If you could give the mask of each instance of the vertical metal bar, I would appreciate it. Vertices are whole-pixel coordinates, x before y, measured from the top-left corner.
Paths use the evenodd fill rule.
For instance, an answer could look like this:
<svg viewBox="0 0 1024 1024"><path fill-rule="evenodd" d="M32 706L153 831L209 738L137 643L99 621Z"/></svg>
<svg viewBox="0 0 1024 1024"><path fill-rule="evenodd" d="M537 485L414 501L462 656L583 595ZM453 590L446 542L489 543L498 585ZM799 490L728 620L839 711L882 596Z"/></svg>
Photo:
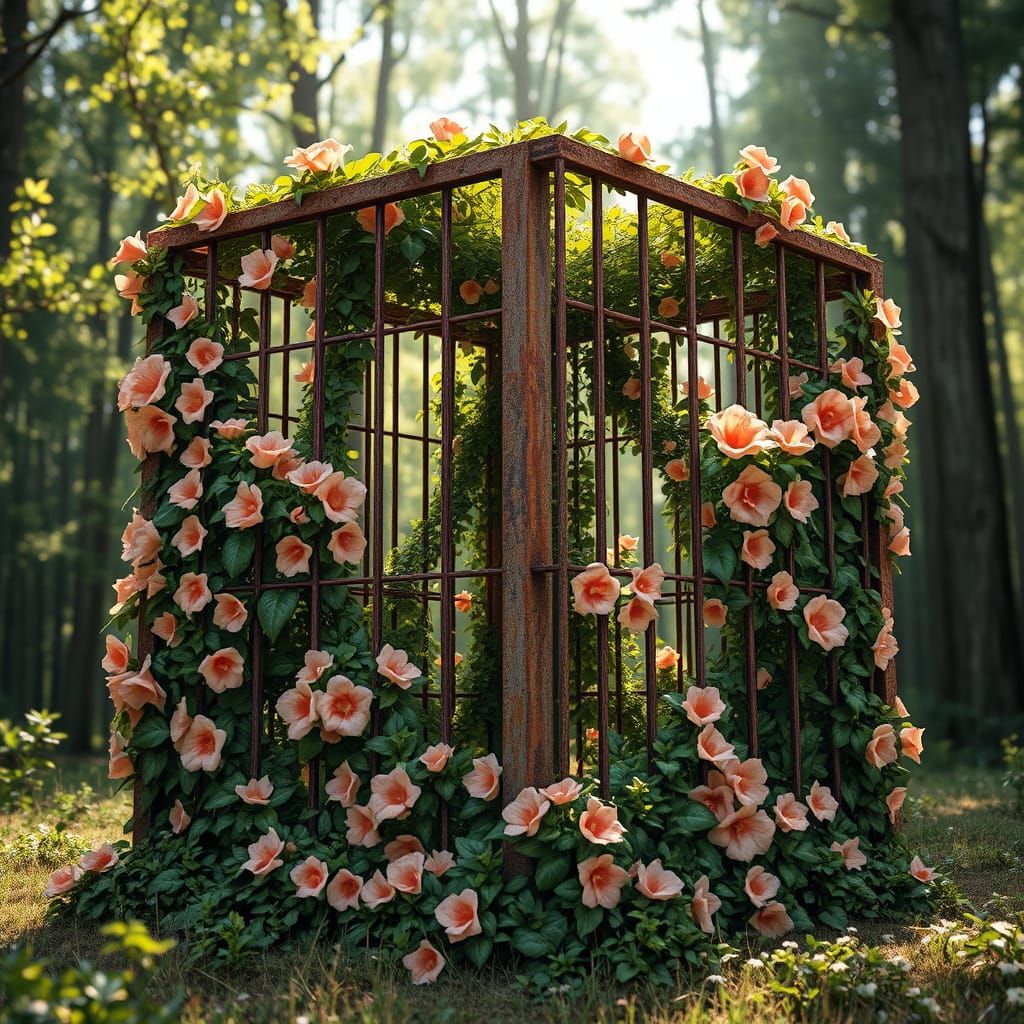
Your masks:
<svg viewBox="0 0 1024 1024"><path fill-rule="evenodd" d="M502 743L505 793L517 793L526 785L546 785L554 772L554 743L551 572L533 572L533 568L551 563L552 532L551 472L552 468L550 308L551 292L549 172L532 164L523 146L508 149L501 180L502 234L502 535ZM506 852L507 871L526 871L531 864Z"/></svg>
<svg viewBox="0 0 1024 1024"><path fill-rule="evenodd" d="M694 607L693 614L693 653L697 686L704 687L706 680L703 610L704 596L701 523L700 436L698 393L699 367L697 333L697 309L694 225L694 214L688 210L684 214L685 263L686 267L686 308L687 328L689 457L690 483L691 568L693 575Z"/></svg>
<svg viewBox="0 0 1024 1024"><path fill-rule="evenodd" d="M611 423L611 435L609 439L611 454L612 522L613 527L608 559L617 568L620 564L618 540L621 531L620 512L620 490L618 417L613 415ZM615 680L614 695L616 728L621 734L623 727L623 679L622 648L622 624L616 619L613 626L614 634L614 676Z"/></svg>
<svg viewBox="0 0 1024 1024"><path fill-rule="evenodd" d="M554 365L557 509L557 540L558 562L555 584L556 675L558 683L557 704L557 760L559 775L569 774L569 609L568 474L567 441L568 431L567 398L566 212L564 159L557 158L554 168L555 325Z"/></svg>
<svg viewBox="0 0 1024 1024"><path fill-rule="evenodd" d="M742 242L743 236L739 228L734 227L732 231L733 273L736 342L735 357L736 387L736 403L746 408L747 377L745 336L744 283L744 266Z"/></svg>
<svg viewBox="0 0 1024 1024"><path fill-rule="evenodd" d="M594 452L596 561L605 563L607 551L605 436L606 427L603 235L603 194L601 181L595 177L591 179L592 189L592 264L593 286L593 370ZM608 703L608 616L597 616L596 684L598 709L598 772L601 796L607 797L609 792Z"/></svg>
<svg viewBox="0 0 1024 1024"><path fill-rule="evenodd" d="M379 202L375 207L374 312L373 406L372 565L372 603L371 616L372 652L379 652L383 642L383 570L384 548L383 507L384 473L384 384L385 362L385 317L384 304L385 282L385 203Z"/></svg>
<svg viewBox="0 0 1024 1024"><path fill-rule="evenodd" d="M282 342L285 347L282 356L282 403L280 420L282 434L286 437L290 435L289 412L290 380L290 352L287 347L290 343L292 302L286 298L283 303Z"/></svg>
<svg viewBox="0 0 1024 1024"><path fill-rule="evenodd" d="M452 242L451 235L452 213L452 191L446 188L442 193L441 230L441 466L440 488L441 508L440 565L441 731L442 742L449 742L454 711L455 678L454 659L454 593L452 573L454 569L454 540L451 528L452 472L452 450L455 422L454 394L455 390L455 349L450 324L452 281Z"/></svg>
<svg viewBox="0 0 1024 1024"><path fill-rule="evenodd" d="M428 523L429 515L431 483L430 464L430 402L431 394L430 383L431 379L430 366L430 334L424 331L422 339L422 392L421 396L422 416L421 457L421 519L424 524ZM425 527L422 531L422 573L426 574L431 571L429 535ZM431 619L430 601L428 597L429 581L425 578L421 583L421 613L425 623ZM430 687L429 683L423 689L422 698L423 708L425 717L429 706L429 692ZM421 655L429 664L429 645L422 651Z"/></svg>
<svg viewBox="0 0 1024 1024"><path fill-rule="evenodd" d="M833 482L830 450L822 448L822 463L824 475L823 505L827 577L827 586L830 592L834 585L835 564L834 545L833 494ZM815 261L815 281L816 327L818 337L820 370L823 377L827 382L829 371L824 266L820 259ZM833 705L839 704L838 666L834 652L830 652L827 657L827 670L829 695ZM840 799L841 784L840 752L834 742L831 746L831 779L836 799Z"/></svg>
<svg viewBox="0 0 1024 1024"><path fill-rule="evenodd" d="M673 549L673 567L676 578L676 595L673 606L675 621L675 640L678 647L675 671L676 675L676 690L681 693L684 689L684 678L689 665L688 659L689 641L688 637L684 637L684 607L682 573L681 518L677 504L673 510L673 525L672 529ZM675 336L669 336L670 362L670 382L673 404L679 392L678 356L678 347ZM684 652L687 660L684 666Z"/></svg>
<svg viewBox="0 0 1024 1024"><path fill-rule="evenodd" d="M639 196L637 216L638 232L638 262L640 293L641 419L641 493L643 526L643 566L649 566L655 561L655 548L653 498L654 467L653 462L652 391L650 306L649 238L648 205L646 196ZM657 622L656 618L644 631L646 744L649 768L653 770L658 707L656 654Z"/></svg>

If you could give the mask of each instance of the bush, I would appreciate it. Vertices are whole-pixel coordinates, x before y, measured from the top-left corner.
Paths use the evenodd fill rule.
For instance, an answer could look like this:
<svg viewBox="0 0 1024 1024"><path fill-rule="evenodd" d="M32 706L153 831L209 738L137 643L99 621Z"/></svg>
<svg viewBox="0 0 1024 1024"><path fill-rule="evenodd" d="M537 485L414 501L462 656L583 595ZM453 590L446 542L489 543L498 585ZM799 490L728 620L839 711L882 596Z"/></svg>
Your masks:
<svg viewBox="0 0 1024 1024"><path fill-rule="evenodd" d="M170 1024L177 1019L184 997L180 992L164 1003L154 1001L147 992L156 959L168 951L175 943L155 939L140 922L111 924L102 931L112 939L102 950L103 955L117 954L129 961L130 966L122 970L102 971L85 961L54 978L46 972L46 963L35 959L30 946L13 950L0 963L0 1019L11 1024L36 1024L40 1021L73 1021L77 1024L104 1024L146 1022L150 1024Z"/></svg>
<svg viewBox="0 0 1024 1024"><path fill-rule="evenodd" d="M55 868L63 864L75 861L90 848L88 844L77 836L65 830L63 823L59 823L55 828L42 823L33 830L23 833L2 847L2 855L5 862L12 867L19 868L36 865L48 868Z"/></svg>
<svg viewBox="0 0 1024 1024"><path fill-rule="evenodd" d="M52 725L60 716L45 710L27 712L24 726L6 719L0 719L0 812L29 808L44 782L43 773L56 767L46 754L66 738L66 734L53 731Z"/></svg>

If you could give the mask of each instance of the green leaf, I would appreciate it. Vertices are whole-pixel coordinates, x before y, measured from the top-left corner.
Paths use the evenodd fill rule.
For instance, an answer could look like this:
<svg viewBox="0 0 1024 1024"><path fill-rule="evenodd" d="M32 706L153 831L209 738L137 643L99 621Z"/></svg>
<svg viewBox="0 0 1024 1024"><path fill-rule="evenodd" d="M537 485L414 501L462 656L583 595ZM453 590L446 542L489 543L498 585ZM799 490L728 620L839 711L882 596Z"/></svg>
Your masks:
<svg viewBox="0 0 1024 1024"><path fill-rule="evenodd" d="M724 532L717 531L706 540L703 547L703 567L706 572L714 576L723 583L727 583L732 577L738 562L736 548Z"/></svg>
<svg viewBox="0 0 1024 1024"><path fill-rule="evenodd" d="M169 725L167 720L152 712L133 730L131 741L132 746L142 749L148 749L156 747L169 738Z"/></svg>
<svg viewBox="0 0 1024 1024"><path fill-rule="evenodd" d="M414 265L418 261L425 251L426 245L422 238L414 234L409 234L402 241L400 245L400 251L410 265Z"/></svg>
<svg viewBox="0 0 1024 1024"><path fill-rule="evenodd" d="M569 862L565 857L549 856L536 864L534 879L537 886L541 891L552 889L565 879L569 873Z"/></svg>
<svg viewBox="0 0 1024 1024"><path fill-rule="evenodd" d="M485 936L479 936L467 942L464 948L468 958L476 967L482 968L489 958L493 948L493 940Z"/></svg>
<svg viewBox="0 0 1024 1024"><path fill-rule="evenodd" d="M229 534L222 547L221 551L223 565L225 570L232 579L237 578L251 565L255 546L255 534L249 530L238 530Z"/></svg>
<svg viewBox="0 0 1024 1024"><path fill-rule="evenodd" d="M517 928L512 934L512 946L524 956L530 958L538 958L546 956L551 952L549 945L541 934L526 928Z"/></svg>
<svg viewBox="0 0 1024 1024"><path fill-rule="evenodd" d="M285 625L295 612L299 599L299 592L295 590L274 589L265 593L260 597L258 604L258 617L264 632L271 642L276 641Z"/></svg>
<svg viewBox="0 0 1024 1024"><path fill-rule="evenodd" d="M717 820L712 811L702 804L692 801L687 801L684 805L674 810L671 819L673 829L689 834L705 831L715 827Z"/></svg>

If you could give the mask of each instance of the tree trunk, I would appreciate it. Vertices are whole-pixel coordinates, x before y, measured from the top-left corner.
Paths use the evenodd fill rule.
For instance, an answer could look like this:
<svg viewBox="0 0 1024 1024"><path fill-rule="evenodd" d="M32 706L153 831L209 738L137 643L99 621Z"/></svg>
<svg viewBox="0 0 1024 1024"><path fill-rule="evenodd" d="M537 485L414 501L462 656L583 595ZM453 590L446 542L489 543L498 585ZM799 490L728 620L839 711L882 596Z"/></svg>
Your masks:
<svg viewBox="0 0 1024 1024"><path fill-rule="evenodd" d="M702 49L702 57L708 92L710 119L709 130L713 173L720 174L726 170L721 124L719 118L714 42L709 29L705 15L704 0L698 0L698 12Z"/></svg>
<svg viewBox="0 0 1024 1024"><path fill-rule="evenodd" d="M511 70L513 75L514 97L514 115L517 121L528 119L534 115L531 86L532 72L529 51L529 35L530 29L529 0L517 0L517 20L515 28L515 37Z"/></svg>
<svg viewBox="0 0 1024 1024"><path fill-rule="evenodd" d="M910 297L922 397L917 416L918 469L923 491L921 530L934 598L929 618L942 678L927 680L928 690L969 706L975 721L961 715L953 725L960 739L980 739L976 726L985 725L995 734L1008 716L1021 707L1022 697L1016 676L1020 665L1020 627L1005 558L1010 546L991 380L986 354L978 225L973 194L963 42L957 0L892 0L890 16L901 125L901 150Z"/></svg>
<svg viewBox="0 0 1024 1024"><path fill-rule="evenodd" d="M397 0L387 6L381 25L381 53L376 92L374 118L371 142L371 152L383 152L384 142L389 119L389 106L391 78L395 63L394 46L395 11L397 4Z"/></svg>
<svg viewBox="0 0 1024 1024"><path fill-rule="evenodd" d="M289 67L289 78L292 83L291 92L291 100L293 133L296 146L305 147L321 139L318 105L318 98L320 83L315 71L311 73L305 70L300 61L296 61ZM310 14L314 28L319 30L320 22L320 0L309 0ZM291 17L286 0L280 0L280 11L282 24L286 26Z"/></svg>

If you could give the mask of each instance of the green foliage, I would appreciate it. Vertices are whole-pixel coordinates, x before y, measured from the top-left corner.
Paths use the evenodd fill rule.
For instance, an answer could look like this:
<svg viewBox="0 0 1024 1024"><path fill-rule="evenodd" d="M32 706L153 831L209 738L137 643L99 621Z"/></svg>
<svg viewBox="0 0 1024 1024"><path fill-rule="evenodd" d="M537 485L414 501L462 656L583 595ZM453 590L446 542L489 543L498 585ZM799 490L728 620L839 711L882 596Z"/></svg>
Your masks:
<svg viewBox="0 0 1024 1024"><path fill-rule="evenodd" d="M55 828L45 824L37 825L35 829L22 833L3 846L0 855L14 867L40 866L50 868L56 868L63 864L75 861L88 850L88 845L82 839L66 830L62 821Z"/></svg>
<svg viewBox="0 0 1024 1024"><path fill-rule="evenodd" d="M24 724L0 718L0 812L30 806L45 784L45 773L55 767L48 755L66 736L51 727L60 716L43 710L27 712Z"/></svg>
<svg viewBox="0 0 1024 1024"><path fill-rule="evenodd" d="M1024 747L1018 743L1018 736L1015 734L1004 738L1002 742L1004 772L1002 785L1007 790L1017 812L1024 812Z"/></svg>
<svg viewBox="0 0 1024 1024"><path fill-rule="evenodd" d="M4 1020L13 1024L28 1024L42 1020L67 1021L77 1024L135 1024L142 1021L154 1024L171 1024L178 1019L184 996L180 994L162 1003L153 1000L146 992L157 960L173 947L174 942L155 940L141 922L113 923L101 930L111 938L101 952L106 956L115 956L130 963L127 968L104 970L84 962L53 977L46 972L46 962L35 959L31 946L13 949L0 962L0 1010Z"/></svg>

